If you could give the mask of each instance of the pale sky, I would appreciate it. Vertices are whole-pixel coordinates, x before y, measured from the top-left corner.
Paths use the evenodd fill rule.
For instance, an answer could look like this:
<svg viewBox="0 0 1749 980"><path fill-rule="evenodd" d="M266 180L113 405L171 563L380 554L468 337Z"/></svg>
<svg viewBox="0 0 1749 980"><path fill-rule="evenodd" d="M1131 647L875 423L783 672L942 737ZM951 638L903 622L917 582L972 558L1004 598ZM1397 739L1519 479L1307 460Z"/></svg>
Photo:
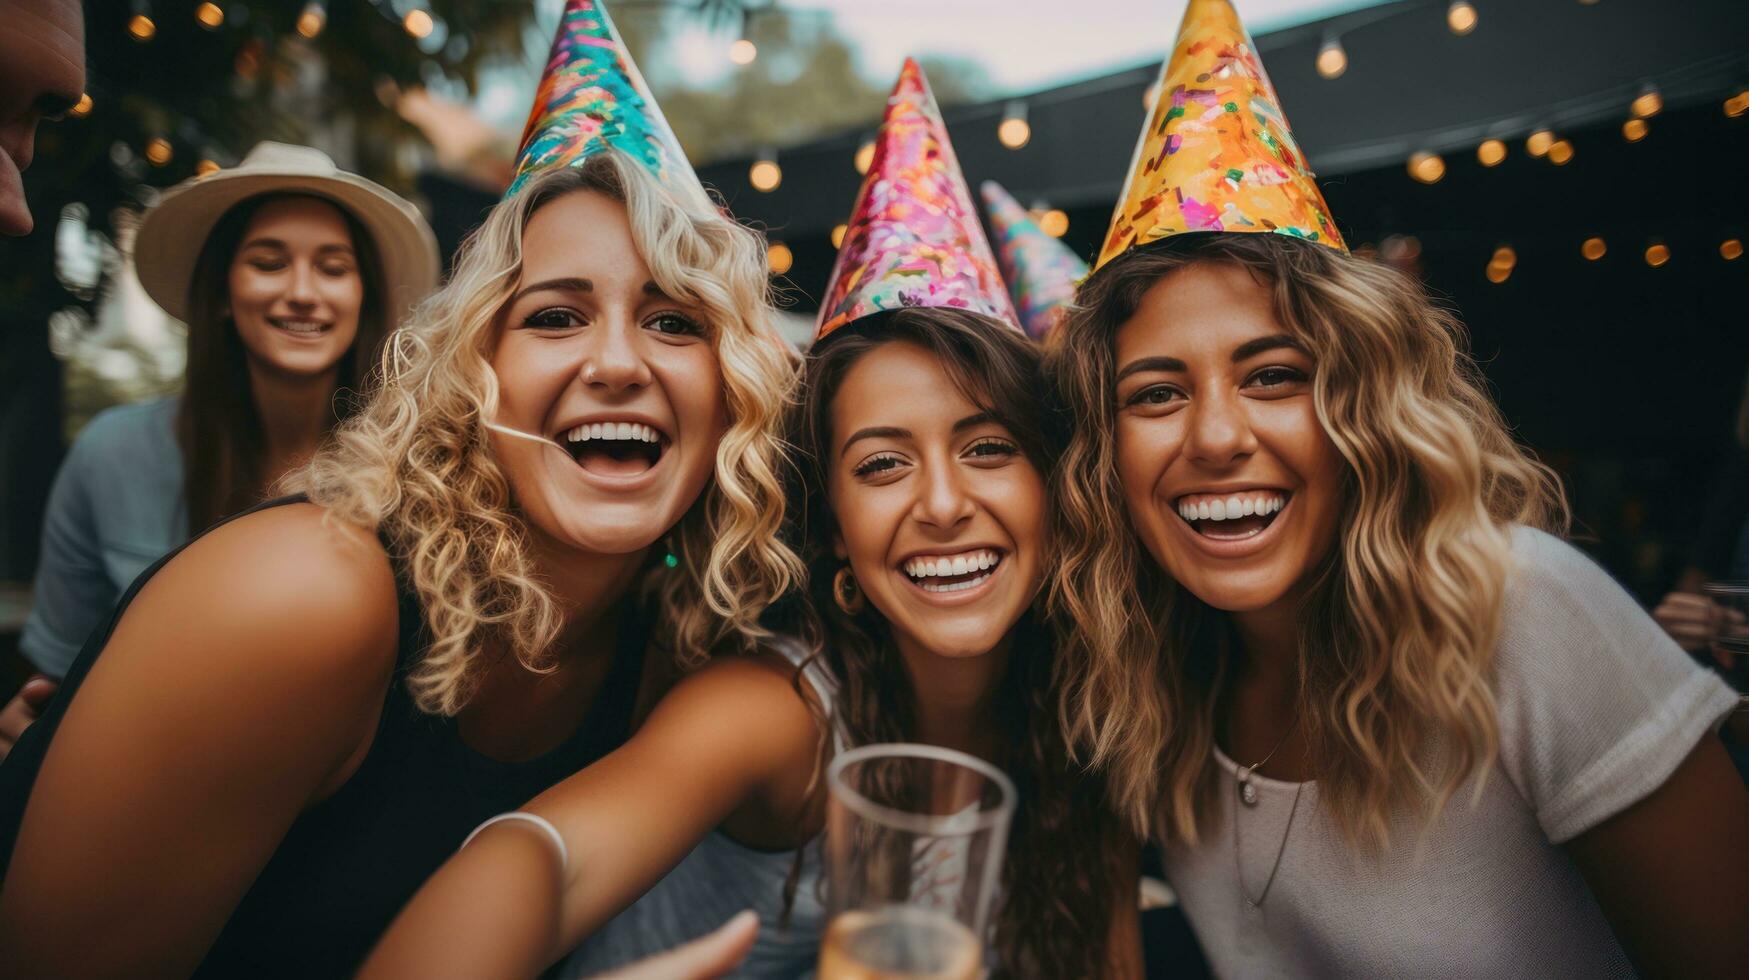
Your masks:
<svg viewBox="0 0 1749 980"><path fill-rule="evenodd" d="M860 72L883 87L907 55L960 57L980 63L992 85L991 97L1028 92L1164 58L1173 40L1187 0L779 0L778 7L798 13L818 10L833 17L837 32L856 47ZM664 73L675 72L691 86L705 85L735 70L727 51L737 35L731 25L712 32L700 26L673 32L659 59L646 58L642 68L657 88ZM1254 35L1351 10L1379 5L1387 0L1235 0L1236 8ZM535 84L527 71L496 73L484 84L476 107L490 120L513 127L520 125ZM563 0L538 0L537 21L544 36L555 26Z"/></svg>

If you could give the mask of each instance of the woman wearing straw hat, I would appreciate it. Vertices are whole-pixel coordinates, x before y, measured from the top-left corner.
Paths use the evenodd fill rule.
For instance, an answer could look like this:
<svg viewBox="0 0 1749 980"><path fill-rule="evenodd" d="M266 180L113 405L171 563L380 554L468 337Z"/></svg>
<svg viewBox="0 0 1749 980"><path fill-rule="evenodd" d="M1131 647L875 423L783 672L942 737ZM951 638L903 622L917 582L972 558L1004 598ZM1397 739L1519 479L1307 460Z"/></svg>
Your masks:
<svg viewBox="0 0 1749 980"><path fill-rule="evenodd" d="M286 471L309 458L324 435L355 406L342 392L359 390L393 321L437 283L438 259L434 236L413 205L366 179L338 170L326 155L313 148L263 142L239 166L173 187L144 217L134 254L141 284L164 311L188 324L187 381L180 397L105 411L81 433L57 479L45 521L35 600L21 639L21 650L47 677L33 681L8 710L7 720L28 722L23 698L44 699L120 594L147 566L216 520L256 502ZM0 728L0 758L19 732Z"/></svg>
<svg viewBox="0 0 1749 980"><path fill-rule="evenodd" d="M394 332L373 392L289 483L304 493L272 501L206 532L141 578L75 661L59 694L0 769L0 958L15 975L349 976L397 910L482 820L516 806L623 743L645 707L677 673L720 650L747 648L766 637L757 617L802 574L799 559L774 539L783 517L781 416L794 371L773 329L763 241L720 210L696 179L595 1L570 0L525 139L515 183L457 255L452 276ZM750 938L743 924L720 937L729 947Z"/></svg>

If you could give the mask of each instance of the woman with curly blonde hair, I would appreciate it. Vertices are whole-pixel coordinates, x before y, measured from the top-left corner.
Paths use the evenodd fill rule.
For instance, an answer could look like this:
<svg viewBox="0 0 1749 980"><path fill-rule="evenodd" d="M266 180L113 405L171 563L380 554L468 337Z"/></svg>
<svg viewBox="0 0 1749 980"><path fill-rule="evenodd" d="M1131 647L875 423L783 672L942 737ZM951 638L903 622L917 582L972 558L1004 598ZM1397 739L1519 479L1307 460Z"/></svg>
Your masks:
<svg viewBox="0 0 1749 980"><path fill-rule="evenodd" d="M759 610L794 584L801 564L774 536L783 518L781 421L794 371L772 328L761 238L724 214L674 159L660 167L615 144L525 175L464 246L452 279L393 336L372 396L293 484L303 495L262 507L208 532L142 577L72 668L65 690L7 763L0 837L10 860L0 898L0 955L19 975L152 974L331 976L350 974L401 905L483 819L517 805L614 749L672 677L711 653L747 649L763 639Z"/></svg>
<svg viewBox="0 0 1749 980"><path fill-rule="evenodd" d="M1225 0L1194 0L1130 186L1094 275L1084 283L1047 364L1077 425L1055 482L1062 554L1049 598L1065 629L1068 735L1106 772L1115 807L1163 840L1166 869L1217 975L1512 976L1726 975L1745 961L1749 799L1713 732L1737 701L1719 679L1694 666L1622 589L1560 537L1566 511L1553 475L1516 443L1466 352L1459 323L1402 274L1347 253L1277 111L1196 118L1205 84L1215 105L1273 104L1274 95ZM1251 189L1244 182L1267 171L1278 178Z"/></svg>

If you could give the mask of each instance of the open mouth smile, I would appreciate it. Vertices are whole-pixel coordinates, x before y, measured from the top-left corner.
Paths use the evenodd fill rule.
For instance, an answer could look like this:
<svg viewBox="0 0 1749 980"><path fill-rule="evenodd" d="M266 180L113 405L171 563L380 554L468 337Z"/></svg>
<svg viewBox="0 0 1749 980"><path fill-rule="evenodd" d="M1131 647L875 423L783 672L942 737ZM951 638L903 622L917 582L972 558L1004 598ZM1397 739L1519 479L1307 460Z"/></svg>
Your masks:
<svg viewBox="0 0 1749 980"><path fill-rule="evenodd" d="M618 480L633 479L648 473L659 464L672 441L667 435L650 424L632 421L597 421L578 424L562 432L559 438L560 444L579 466L593 475Z"/></svg>
<svg viewBox="0 0 1749 980"><path fill-rule="evenodd" d="M334 325L330 322L305 319L296 319L266 316L269 325L281 331L297 336L312 337L321 335L332 330Z"/></svg>
<svg viewBox="0 0 1749 980"><path fill-rule="evenodd" d="M1199 493L1182 495L1175 502L1176 510L1183 521L1199 536L1216 541L1244 541L1261 535L1272 525L1292 496L1288 491L1274 489L1261 489L1224 494Z"/></svg>
<svg viewBox="0 0 1749 980"><path fill-rule="evenodd" d="M989 582L996 573L1005 555L1001 551L991 548L977 548L959 553L910 557L900 563L900 570L914 587L933 596L942 596L970 592Z"/></svg>

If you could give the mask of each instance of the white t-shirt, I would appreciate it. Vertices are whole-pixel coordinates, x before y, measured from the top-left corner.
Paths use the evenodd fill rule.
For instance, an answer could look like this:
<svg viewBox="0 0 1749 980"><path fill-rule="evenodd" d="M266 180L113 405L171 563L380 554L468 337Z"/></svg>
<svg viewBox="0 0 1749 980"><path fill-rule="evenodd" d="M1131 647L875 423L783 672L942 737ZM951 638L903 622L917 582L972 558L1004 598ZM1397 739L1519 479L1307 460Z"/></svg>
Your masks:
<svg viewBox="0 0 1749 980"><path fill-rule="evenodd" d="M1395 820L1392 850L1370 859L1351 850L1320 805L1317 783L1291 784L1254 775L1259 805L1240 806L1233 790L1236 766L1219 754L1223 785L1199 846L1166 848L1166 872L1216 974L1223 977L1632 977L1634 972L1580 874L1560 846L1653 792L1738 703L1721 679L1694 664L1613 580L1580 551L1548 534L1519 527L1512 538L1517 566L1506 594L1496 665L1500 754L1478 802L1466 786L1422 832L1405 816ZM1286 834L1279 870L1262 908L1247 907L1263 890ZM1241 826L1237 852L1231 820L1236 807ZM1290 833L1288 820L1296 791L1302 793Z"/></svg>

